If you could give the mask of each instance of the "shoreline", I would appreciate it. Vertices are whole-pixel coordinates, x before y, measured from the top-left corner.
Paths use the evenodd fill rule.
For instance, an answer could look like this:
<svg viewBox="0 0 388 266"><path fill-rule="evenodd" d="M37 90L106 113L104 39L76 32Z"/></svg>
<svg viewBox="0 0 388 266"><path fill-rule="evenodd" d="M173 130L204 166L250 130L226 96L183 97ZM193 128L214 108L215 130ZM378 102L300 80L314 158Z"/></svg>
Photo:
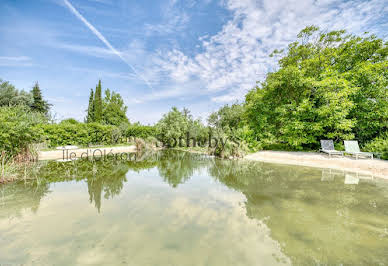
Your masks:
<svg viewBox="0 0 388 266"><path fill-rule="evenodd" d="M342 157L334 157L330 158L322 153L312 152L298 152L276 151L261 151L249 154L244 157L245 160L256 161L271 163L305 166L326 169L332 169L345 171L368 175L379 178L388 179L388 161L377 159L356 159L348 156Z"/></svg>

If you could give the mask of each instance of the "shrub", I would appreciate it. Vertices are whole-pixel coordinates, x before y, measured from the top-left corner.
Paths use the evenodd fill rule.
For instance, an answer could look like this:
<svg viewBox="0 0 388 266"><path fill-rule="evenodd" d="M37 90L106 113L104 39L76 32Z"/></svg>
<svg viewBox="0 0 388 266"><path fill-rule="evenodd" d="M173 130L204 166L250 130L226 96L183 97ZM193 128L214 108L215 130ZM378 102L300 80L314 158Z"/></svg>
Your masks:
<svg viewBox="0 0 388 266"><path fill-rule="evenodd" d="M61 124L65 123L74 124L79 124L80 122L73 118L67 118L69 119L65 119L60 122Z"/></svg>
<svg viewBox="0 0 388 266"><path fill-rule="evenodd" d="M43 138L49 142L49 147L54 147L68 145L74 145L87 146L90 144L115 144L123 142L120 131L117 127L108 125L104 125L97 123L76 123L78 124L70 123L61 123L59 124L48 124L38 125L37 127L42 129Z"/></svg>
<svg viewBox="0 0 388 266"><path fill-rule="evenodd" d="M156 136L156 132L155 127L151 126L146 126L135 124L131 125L129 125L125 131L125 136L128 137L132 137L145 139L149 137L154 137Z"/></svg>
<svg viewBox="0 0 388 266"><path fill-rule="evenodd" d="M46 121L46 118L42 114L30 111L28 107L22 106L15 106L13 107L0 107L0 149L7 152L10 156L14 156L18 154L28 152L28 145L33 142L38 140L41 134L40 129L33 126L40 124Z"/></svg>
<svg viewBox="0 0 388 266"><path fill-rule="evenodd" d="M367 151L368 152L381 153L381 158L387 160L388 160L388 133L386 133L381 136L376 138L370 142L365 145L364 144L363 150Z"/></svg>

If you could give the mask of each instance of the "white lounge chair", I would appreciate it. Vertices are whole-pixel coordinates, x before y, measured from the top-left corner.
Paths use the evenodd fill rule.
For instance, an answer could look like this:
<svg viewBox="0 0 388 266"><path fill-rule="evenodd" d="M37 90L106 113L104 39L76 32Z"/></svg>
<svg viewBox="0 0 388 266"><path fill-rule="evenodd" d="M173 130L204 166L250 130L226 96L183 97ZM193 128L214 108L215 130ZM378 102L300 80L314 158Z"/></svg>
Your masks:
<svg viewBox="0 0 388 266"><path fill-rule="evenodd" d="M370 157L373 161L373 153L365 152L361 152L357 141L344 141L345 151L345 153L352 154L350 155L355 155L357 160L360 157L358 156L368 157L366 158Z"/></svg>
<svg viewBox="0 0 388 266"><path fill-rule="evenodd" d="M335 150L333 140L320 140L321 144L321 150L319 151L329 154L329 158L330 157L333 155L339 155L344 156L343 151L341 151Z"/></svg>

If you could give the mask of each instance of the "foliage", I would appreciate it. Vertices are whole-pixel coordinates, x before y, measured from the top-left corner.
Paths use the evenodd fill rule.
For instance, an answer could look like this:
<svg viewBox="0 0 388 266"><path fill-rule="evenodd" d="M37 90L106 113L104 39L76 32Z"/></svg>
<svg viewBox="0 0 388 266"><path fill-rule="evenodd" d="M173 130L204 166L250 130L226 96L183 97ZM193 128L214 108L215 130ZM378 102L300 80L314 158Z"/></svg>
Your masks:
<svg viewBox="0 0 388 266"><path fill-rule="evenodd" d="M67 118L69 119L65 119L60 122L62 124L66 123L73 124L77 124L81 123L76 120L77 119L71 118Z"/></svg>
<svg viewBox="0 0 388 266"><path fill-rule="evenodd" d="M102 89L101 81L100 79L95 91L91 90L89 98L89 102L87 111L87 115L85 119L86 122L89 123L95 122L110 125L120 126L122 124L128 124L129 121L126 115L127 109L122 98L120 94L106 89L104 98L101 97Z"/></svg>
<svg viewBox="0 0 388 266"><path fill-rule="evenodd" d="M90 123L94 121L94 111L95 113L94 106L94 93L93 89L91 89L89 98L89 102L87 111L87 115L86 119L85 119L87 123Z"/></svg>
<svg viewBox="0 0 388 266"><path fill-rule="evenodd" d="M386 132L385 134L381 136L376 138L370 142L365 145L364 144L363 150L367 152L380 153L382 159L388 160L388 133Z"/></svg>
<svg viewBox="0 0 388 266"><path fill-rule="evenodd" d="M199 119L194 120L188 109L184 109L180 112L175 106L168 113L163 115L163 118L159 120L155 126L157 138L166 144L172 142L173 139L177 140L181 138L186 139L188 133L190 138L202 139L206 139L208 136L208 132L207 128L203 125Z"/></svg>
<svg viewBox="0 0 388 266"><path fill-rule="evenodd" d="M98 123L102 122L103 109L102 94L101 80L100 79L96 88L94 96L94 104L93 102L94 108L94 115L93 113L94 118L93 122L97 122Z"/></svg>
<svg viewBox="0 0 388 266"><path fill-rule="evenodd" d="M0 78L0 106L12 106L19 105L28 106L28 107L32 105L33 99L31 93L23 91L23 90L20 91L16 89L13 85L6 81L2 81Z"/></svg>
<svg viewBox="0 0 388 266"><path fill-rule="evenodd" d="M106 90L105 91L105 97L103 103L103 122L106 124L119 126L121 124L125 123L129 123L128 119L126 115L127 109L121 96L119 93L112 92L108 89Z"/></svg>
<svg viewBox="0 0 388 266"><path fill-rule="evenodd" d="M208 121L209 125L213 126L213 127L222 129L226 131L234 130L241 126L243 119L244 109L242 105L235 103L237 104L230 105L226 105L222 107L217 111L213 113L209 116Z"/></svg>
<svg viewBox="0 0 388 266"><path fill-rule="evenodd" d="M42 95L38 82L36 82L33 88L31 94L32 92L33 101L31 105L31 109L36 112L42 113L47 115L50 107L50 103L49 105L43 98Z"/></svg>
<svg viewBox="0 0 388 266"><path fill-rule="evenodd" d="M130 124L125 130L125 136L128 137L133 137L145 139L149 137L153 137L156 136L156 128L152 126L146 126L138 124Z"/></svg>
<svg viewBox="0 0 388 266"><path fill-rule="evenodd" d="M286 53L279 61L280 69L268 75L265 81L247 94L245 104L245 118L251 132L263 148L278 146L284 149L318 149L320 139L333 139L338 142L342 140L355 138L364 143L376 137L382 132L386 132L388 128L388 101L387 44L374 36L358 37L344 34L346 31L318 32L318 28L312 26L304 29L298 36L298 40L290 44Z"/></svg>
<svg viewBox="0 0 388 266"><path fill-rule="evenodd" d="M41 113L31 112L28 107L22 106L16 106L12 107L4 106L0 108L0 150L5 151L11 156L14 156L21 153L28 151L28 145L39 139L41 132L33 127L37 125L46 122L46 118Z"/></svg>
<svg viewBox="0 0 388 266"><path fill-rule="evenodd" d="M105 144L107 145L120 143L122 140L117 134L118 128L110 125L104 125L97 123L74 123L64 122L66 123L54 124L42 124L37 126L35 130L42 130L42 137L41 141L48 141L50 147L54 147L68 145L74 145L87 146L90 144Z"/></svg>

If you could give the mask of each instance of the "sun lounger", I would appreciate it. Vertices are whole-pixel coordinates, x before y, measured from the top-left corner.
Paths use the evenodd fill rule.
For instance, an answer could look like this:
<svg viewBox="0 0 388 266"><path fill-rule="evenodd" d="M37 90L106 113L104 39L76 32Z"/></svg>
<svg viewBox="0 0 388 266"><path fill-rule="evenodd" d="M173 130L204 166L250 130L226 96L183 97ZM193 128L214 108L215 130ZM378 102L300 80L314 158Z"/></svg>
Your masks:
<svg viewBox="0 0 388 266"><path fill-rule="evenodd" d="M371 153L365 152L361 152L357 141L344 141L345 151L345 153L352 154L350 155L355 155L357 160L360 156L366 157L371 157L369 158L373 159L373 154Z"/></svg>
<svg viewBox="0 0 388 266"><path fill-rule="evenodd" d="M333 155L339 155L343 156L343 153L344 152L335 150L333 140L321 140L321 150L319 151L329 154L329 158L330 157Z"/></svg>

